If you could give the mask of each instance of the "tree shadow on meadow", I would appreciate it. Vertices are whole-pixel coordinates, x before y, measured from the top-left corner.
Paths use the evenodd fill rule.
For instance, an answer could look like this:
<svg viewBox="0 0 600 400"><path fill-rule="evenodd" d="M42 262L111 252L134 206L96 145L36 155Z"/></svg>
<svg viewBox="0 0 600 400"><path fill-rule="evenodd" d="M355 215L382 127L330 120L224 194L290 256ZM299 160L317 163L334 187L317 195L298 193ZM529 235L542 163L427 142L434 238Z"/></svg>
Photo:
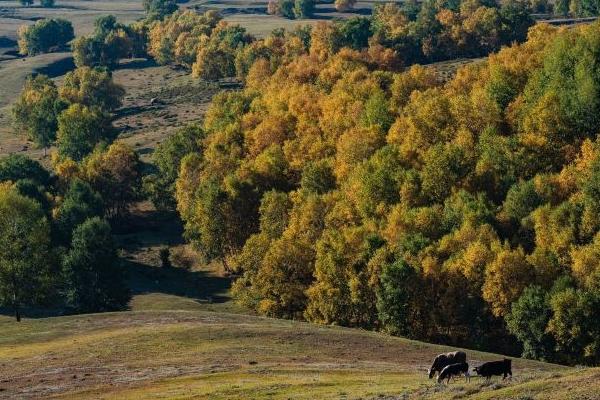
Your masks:
<svg viewBox="0 0 600 400"><path fill-rule="evenodd" d="M72 56L67 56L67 57L59 59L45 66L35 69L34 74L42 74L47 76L51 78L59 77L64 75L69 72L75 69L75 65L74 60Z"/></svg>
<svg viewBox="0 0 600 400"><path fill-rule="evenodd" d="M132 296L157 293L185 297L200 303L223 303L230 300L227 294L231 284L231 280L226 277L215 276L206 271L193 271L178 267L163 268L159 267L155 267L132 261L127 261L125 266L129 273L130 279L130 287Z"/></svg>
<svg viewBox="0 0 600 400"><path fill-rule="evenodd" d="M129 285L132 296L156 293L185 297L192 300L203 303L221 303L229 300L228 294L231 284L231 279L220 275L210 268L206 267L192 268L197 264L194 255L187 255L186 263L178 263L175 256L176 251L184 244L182 223L175 213L162 212L151 209L138 210L129 217L126 224L116 227L115 232L124 254L123 260L125 268L129 275ZM161 265L159 250L166 247L172 249L171 258L174 266L166 267Z"/></svg>

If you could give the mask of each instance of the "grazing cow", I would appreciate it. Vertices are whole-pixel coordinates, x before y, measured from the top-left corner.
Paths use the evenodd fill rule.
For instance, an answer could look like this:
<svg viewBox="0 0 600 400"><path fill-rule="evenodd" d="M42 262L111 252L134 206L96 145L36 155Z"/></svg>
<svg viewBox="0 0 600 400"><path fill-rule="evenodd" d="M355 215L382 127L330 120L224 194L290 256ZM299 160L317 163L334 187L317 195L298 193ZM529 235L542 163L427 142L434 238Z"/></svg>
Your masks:
<svg viewBox="0 0 600 400"><path fill-rule="evenodd" d="M503 380L508 376L512 377L511 359L505 359L501 361L494 361L485 363L479 366L474 368L475 372L480 376L485 377L487 381L493 376L498 376L503 375Z"/></svg>
<svg viewBox="0 0 600 400"><path fill-rule="evenodd" d="M468 381L470 377L469 370L469 365L465 361L460 363L450 364L443 368L438 377L437 382L440 383L445 379L447 379L447 383L449 383L450 379L456 376L464 375L466 380Z"/></svg>
<svg viewBox="0 0 600 400"><path fill-rule="evenodd" d="M457 351L444 354L440 354L436 356L431 367L428 372L430 380L434 376L436 372L440 373L447 365L459 363L466 363L466 353L462 351Z"/></svg>

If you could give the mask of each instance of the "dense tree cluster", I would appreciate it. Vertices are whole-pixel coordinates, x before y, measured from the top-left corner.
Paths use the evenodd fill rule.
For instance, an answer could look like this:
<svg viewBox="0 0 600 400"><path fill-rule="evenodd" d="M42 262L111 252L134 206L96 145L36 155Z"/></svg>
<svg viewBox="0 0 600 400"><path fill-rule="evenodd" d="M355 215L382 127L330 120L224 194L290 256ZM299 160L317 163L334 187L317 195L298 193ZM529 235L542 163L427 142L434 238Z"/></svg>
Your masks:
<svg viewBox="0 0 600 400"><path fill-rule="evenodd" d="M43 148L56 144L57 150L53 155L54 174L50 174L38 163L24 156L13 155L0 159L0 236L3 247L0 251L0 304L13 306L18 320L21 307L28 305L59 305L75 312L86 312L116 310L124 307L130 296L125 284L125 274L117 254L107 221L118 221L126 212L130 204L139 199L141 192L141 164L137 155L132 149L120 142L110 143L114 137L110 113L120 106L124 90L113 82L111 73L105 69L82 67L66 74L60 89L47 76L39 75L28 79L13 109L17 129Z"/></svg>
<svg viewBox="0 0 600 400"><path fill-rule="evenodd" d="M150 26L148 52L159 64L176 64L192 70L193 74L204 79L216 79L233 76L244 77L256 59L267 59L274 70L281 61L283 56L294 57L307 51L309 47L321 57L326 57L345 48L350 48L362 52L366 58L377 59L375 64L388 70L400 70L403 66L462 57L479 57L500 49L502 45L524 41L529 27L533 24L528 3L515 0L504 2L501 7L495 1L469 0L454 2L428 0L422 3L408 2L402 7L392 3L376 6L372 17L358 17L298 28L293 33L277 29L265 39L257 40L246 33L245 29L239 26L226 24L216 12L209 12L201 16L191 11L177 12ZM312 12L312 5L303 0L295 1L284 0L269 4L270 12L290 17L304 18ZM339 5L346 8L352 5Z"/></svg>
<svg viewBox="0 0 600 400"><path fill-rule="evenodd" d="M522 343L527 356L557 361L597 363L600 359L598 321L600 246L600 143L596 137L600 129L600 77L597 66L600 24L562 30L541 24L530 29L527 42L505 48L488 59L462 68L450 82L440 83L432 69L416 65L401 73L389 72L389 57L381 47L333 49L327 38L334 28L324 24L312 29L309 49L297 34L278 35L259 43L265 47L248 69L245 90L217 95L205 119L203 132L173 160L181 159L174 192L187 236L208 259L219 259L237 278L233 290L238 301L264 315L306 319L313 322L380 329L416 338L515 352L514 336ZM484 15L497 9L476 5Z"/></svg>
<svg viewBox="0 0 600 400"><path fill-rule="evenodd" d="M58 18L56 19L42 19L37 21L32 25L22 25L18 31L18 44L20 54L33 56L39 54L64 49L67 45L74 37L74 31L71 22Z"/></svg>
<svg viewBox="0 0 600 400"><path fill-rule="evenodd" d="M528 3L516 0L504 1L501 6L495 1L465 0L458 2L443 2L428 0L417 5L408 1L402 8L390 3L378 6L373 15L370 28L373 35L373 41L398 52L408 65L414 62L435 61L460 57L478 57L499 49L501 45L524 40L529 26L533 24Z"/></svg>
<svg viewBox="0 0 600 400"><path fill-rule="evenodd" d="M95 30L91 35L78 37L72 43L72 48L75 64L79 67L85 66L94 67L100 66L112 68L116 66L120 59L128 57L137 57L146 55L147 31L147 26L144 21L138 22L128 25L118 23L115 17L111 15L107 15L98 18L95 22Z"/></svg>
<svg viewBox="0 0 600 400"><path fill-rule="evenodd" d="M218 79L223 77L234 76L236 72L236 53L254 40L244 29L236 25L229 25L222 20L218 13L210 10L201 16L190 10L183 12L177 12L166 18L161 22L154 23L150 29L148 51L159 64L176 64L192 70L195 76L205 79Z"/></svg>
<svg viewBox="0 0 600 400"><path fill-rule="evenodd" d="M82 163L64 161L56 167L57 175L51 174L38 163L22 155L11 155L0 160L0 304L12 307L18 321L21 317L21 309L25 306L60 306L74 312L93 312L123 309L129 299L125 271L118 257L107 219L115 219L115 209L122 209L132 197L130 192L140 190L139 161L133 152L121 143L115 143L105 150L98 149Z"/></svg>
<svg viewBox="0 0 600 400"><path fill-rule="evenodd" d="M17 131L25 134L40 147L46 148L55 143L61 155L76 160L80 160L92 151L98 143L109 141L113 138L110 113L120 106L124 90L113 82L111 73L103 69L81 67L65 75L64 83L61 88L57 88L55 83L44 75L38 75L27 80L20 96L13 106L13 115Z"/></svg>
<svg viewBox="0 0 600 400"><path fill-rule="evenodd" d="M173 13L179 9L175 0L143 0L142 4L145 11L147 20L161 20L165 17Z"/></svg>
<svg viewBox="0 0 600 400"><path fill-rule="evenodd" d="M553 3L553 11L555 14L564 15L564 16L568 15L576 17L585 17L596 16L600 14L600 3L596 0L559 0Z"/></svg>

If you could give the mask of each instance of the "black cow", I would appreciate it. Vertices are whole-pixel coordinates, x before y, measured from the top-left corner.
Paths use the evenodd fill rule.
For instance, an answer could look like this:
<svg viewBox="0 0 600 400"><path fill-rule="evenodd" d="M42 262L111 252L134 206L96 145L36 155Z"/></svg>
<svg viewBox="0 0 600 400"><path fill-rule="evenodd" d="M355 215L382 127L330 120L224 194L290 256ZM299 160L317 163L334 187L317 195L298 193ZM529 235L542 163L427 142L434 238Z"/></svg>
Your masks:
<svg viewBox="0 0 600 400"><path fill-rule="evenodd" d="M475 372L480 376L485 377L487 381L493 376L498 376L503 375L503 380L508 376L512 377L511 359L505 359L501 361L497 361L487 362L479 366L474 368Z"/></svg>
<svg viewBox="0 0 600 400"><path fill-rule="evenodd" d="M462 351L457 351L444 354L440 354L436 356L433 362L431 367L428 372L430 380L434 376L436 372L441 372L447 365L459 363L466 363L466 353Z"/></svg>
<svg viewBox="0 0 600 400"><path fill-rule="evenodd" d="M449 383L450 379L456 376L464 375L466 380L468 381L470 377L469 370L469 365L465 362L461 362L463 363L458 363L447 365L440 373L436 382L441 383L445 379L447 379L447 383Z"/></svg>

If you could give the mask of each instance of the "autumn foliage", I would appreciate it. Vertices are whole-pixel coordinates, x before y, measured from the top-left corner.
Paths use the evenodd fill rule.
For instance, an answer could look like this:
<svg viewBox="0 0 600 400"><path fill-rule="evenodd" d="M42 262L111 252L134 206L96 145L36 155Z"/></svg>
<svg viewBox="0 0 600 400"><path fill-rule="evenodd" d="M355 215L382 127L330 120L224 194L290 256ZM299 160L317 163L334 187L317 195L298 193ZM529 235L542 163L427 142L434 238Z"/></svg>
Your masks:
<svg viewBox="0 0 600 400"><path fill-rule="evenodd" d="M529 30L528 40L459 70L454 79L442 84L431 67L413 66L399 73L388 48L371 42L366 50L331 46L332 25L321 24L312 29L308 47L301 33L278 34L252 45L257 54L247 71L245 90L217 95L206 116L200 149L183 157L174 190L178 209L186 225L186 235L208 259L219 259L237 278L233 290L238 301L265 315L385 330L417 338L515 352L514 333L529 356L568 362L598 362L596 323L592 321L599 300L600 230L600 144L596 137L600 127L600 76L596 69L600 24L565 30L539 24ZM457 24L468 30L478 25L468 19L490 11L464 2L456 15L438 15L439 24ZM402 35L401 22L389 22L389 34ZM468 35L456 44L469 43Z"/></svg>

